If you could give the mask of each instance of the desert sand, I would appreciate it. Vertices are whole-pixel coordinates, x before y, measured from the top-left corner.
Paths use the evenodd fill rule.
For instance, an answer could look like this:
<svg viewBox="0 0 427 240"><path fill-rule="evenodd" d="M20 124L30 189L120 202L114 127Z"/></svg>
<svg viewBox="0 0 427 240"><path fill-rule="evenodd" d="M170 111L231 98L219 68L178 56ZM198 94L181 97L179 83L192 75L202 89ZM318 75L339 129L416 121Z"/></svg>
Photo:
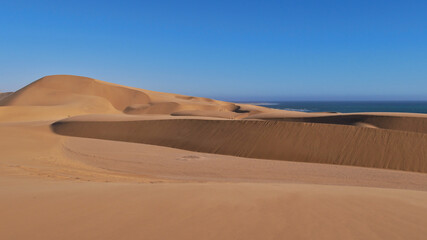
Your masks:
<svg viewBox="0 0 427 240"><path fill-rule="evenodd" d="M55 75L42 78L13 93L0 93L0 239L427 239L427 115L403 113L306 113L271 109L255 105L225 102L206 98L159 92L123 86L89 78L67 75Z"/></svg>

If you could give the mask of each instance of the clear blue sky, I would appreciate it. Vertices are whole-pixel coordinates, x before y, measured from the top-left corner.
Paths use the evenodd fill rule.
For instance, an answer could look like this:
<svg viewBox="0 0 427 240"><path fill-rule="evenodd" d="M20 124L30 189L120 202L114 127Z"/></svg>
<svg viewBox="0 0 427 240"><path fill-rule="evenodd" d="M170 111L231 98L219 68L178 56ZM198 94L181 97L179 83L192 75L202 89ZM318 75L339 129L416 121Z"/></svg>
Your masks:
<svg viewBox="0 0 427 240"><path fill-rule="evenodd" d="M146 89L231 100L400 100L427 100L427 1L360 0L350 1L343 0L257 1L163 1L159 0L153 1L26 1L1 1L0 10L0 91L15 90L45 75L58 74L74 74Z"/></svg>

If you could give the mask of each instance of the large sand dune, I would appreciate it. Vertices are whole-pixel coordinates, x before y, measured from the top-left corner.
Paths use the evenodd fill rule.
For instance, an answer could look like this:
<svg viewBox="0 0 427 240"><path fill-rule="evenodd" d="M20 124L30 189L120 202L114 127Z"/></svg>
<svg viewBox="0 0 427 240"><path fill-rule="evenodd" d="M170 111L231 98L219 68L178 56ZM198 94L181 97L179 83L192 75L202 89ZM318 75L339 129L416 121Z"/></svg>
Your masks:
<svg viewBox="0 0 427 240"><path fill-rule="evenodd" d="M296 123L268 121L190 120L181 119L177 120L108 121L92 121L66 120L57 122L52 125L53 131L63 135L143 143L184 149L194 151L255 158L322 163L361 166L423 172L427 172L427 134L337 125L325 125L309 123Z"/></svg>
<svg viewBox="0 0 427 240"><path fill-rule="evenodd" d="M74 105L79 102L89 107L95 104L106 106L111 105L110 108L127 114L172 114L174 113L182 115L186 112L191 115L193 111L200 115L201 111L214 112L221 117L220 113L225 113L224 117L228 118L230 112L235 113L242 112L246 113L250 111L242 111L236 104L204 98L157 92L121 86L89 78L65 75L56 75L42 78L12 94L0 100L0 106L60 106ZM98 113L97 108L92 111Z"/></svg>
<svg viewBox="0 0 427 240"><path fill-rule="evenodd" d="M425 239L427 232L427 118L425 114L385 113L303 113L270 109L262 107L127 87L79 76L57 75L42 78L15 92L0 95L0 213L0 239L285 239Z"/></svg>

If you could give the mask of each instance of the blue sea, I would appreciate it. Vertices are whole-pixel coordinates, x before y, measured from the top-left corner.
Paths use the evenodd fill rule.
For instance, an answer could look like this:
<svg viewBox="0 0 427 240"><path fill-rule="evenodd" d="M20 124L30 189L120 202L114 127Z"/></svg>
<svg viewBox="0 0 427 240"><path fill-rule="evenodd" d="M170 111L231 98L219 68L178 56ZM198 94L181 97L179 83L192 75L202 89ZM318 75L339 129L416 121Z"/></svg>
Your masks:
<svg viewBox="0 0 427 240"><path fill-rule="evenodd" d="M310 112L339 112L343 113L364 112L396 112L419 113L427 113L427 101L288 101L284 102L271 102L255 103L256 105L263 106L271 108L287 110L293 111Z"/></svg>

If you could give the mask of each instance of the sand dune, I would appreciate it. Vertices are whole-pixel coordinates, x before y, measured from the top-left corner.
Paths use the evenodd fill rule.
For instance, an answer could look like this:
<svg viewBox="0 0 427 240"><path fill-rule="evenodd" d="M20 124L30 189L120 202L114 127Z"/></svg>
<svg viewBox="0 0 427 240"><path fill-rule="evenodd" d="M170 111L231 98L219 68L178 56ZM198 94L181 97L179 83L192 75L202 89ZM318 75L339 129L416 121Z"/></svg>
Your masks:
<svg viewBox="0 0 427 240"><path fill-rule="evenodd" d="M0 239L214 239L424 239L427 234L427 119L426 114L386 113L305 113L270 109L249 104L231 103L205 98L158 92L118 85L84 77L65 75L55 75L42 78L15 92L0 94L0 213Z"/></svg>
<svg viewBox="0 0 427 240"><path fill-rule="evenodd" d="M219 113L224 112L228 119L228 112L237 112L240 107L232 103L225 102L204 98L157 92L127 87L109 83L90 78L66 75L56 75L44 77L12 94L0 100L0 106L52 106L73 104L76 102L82 102L89 106L93 104L93 98L100 102L108 102L118 111L128 114L170 114L175 112L192 111L215 111ZM94 113L98 112L95 109Z"/></svg>
<svg viewBox="0 0 427 240"><path fill-rule="evenodd" d="M61 155L66 158L76 160L91 166L123 174L142 175L151 179L164 179L176 181L219 182L250 182L295 183L358 186L407 189L426 191L427 174L405 171L395 171L383 169L325 164L284 161L279 161L210 154L152 145L75 137L66 137L62 143Z"/></svg>
<svg viewBox="0 0 427 240"><path fill-rule="evenodd" d="M4 99L0 103L1 105L16 106L41 106L64 105L80 100L86 96L93 96L106 99L118 110L123 110L127 106L135 102L147 103L150 100L148 96L142 92L129 88L109 84L90 78L62 75L50 76L42 78L21 89Z"/></svg>
<svg viewBox="0 0 427 240"><path fill-rule="evenodd" d="M271 121L231 121L209 120L182 120L130 121L112 122L68 120L56 122L51 126L54 132L64 135L143 143L178 148L194 151L266 159L350 165L422 172L427 172L427 135L424 134L336 125L326 125L306 123L295 123Z"/></svg>

